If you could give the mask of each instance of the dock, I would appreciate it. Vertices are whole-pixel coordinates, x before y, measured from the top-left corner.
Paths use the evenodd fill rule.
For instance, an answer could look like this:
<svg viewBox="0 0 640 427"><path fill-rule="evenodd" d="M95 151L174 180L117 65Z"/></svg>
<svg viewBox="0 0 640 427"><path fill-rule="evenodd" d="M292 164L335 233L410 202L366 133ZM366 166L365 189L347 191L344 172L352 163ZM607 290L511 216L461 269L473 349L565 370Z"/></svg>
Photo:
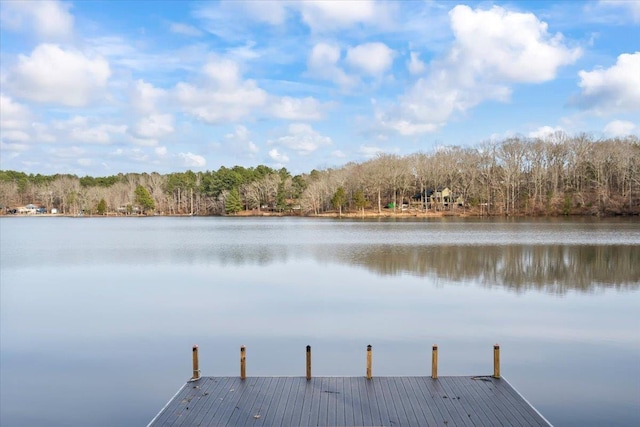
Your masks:
<svg viewBox="0 0 640 427"><path fill-rule="evenodd" d="M185 384L148 425L148 427L171 426L452 426L545 426L551 425L538 411L503 378L496 375L478 376L437 376L437 350L434 345L435 362L431 376L410 376L374 377L371 373L371 348L368 346L366 375L361 377L310 377L310 348L307 347L307 375L299 377L246 377L245 350L241 349L241 375L234 377L201 377L195 368L194 377Z"/></svg>

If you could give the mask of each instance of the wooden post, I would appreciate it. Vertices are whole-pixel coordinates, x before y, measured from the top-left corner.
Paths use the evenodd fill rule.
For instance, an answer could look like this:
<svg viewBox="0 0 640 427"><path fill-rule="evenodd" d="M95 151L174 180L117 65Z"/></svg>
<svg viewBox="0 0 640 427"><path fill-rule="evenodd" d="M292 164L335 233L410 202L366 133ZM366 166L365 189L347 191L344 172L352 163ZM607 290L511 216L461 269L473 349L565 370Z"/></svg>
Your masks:
<svg viewBox="0 0 640 427"><path fill-rule="evenodd" d="M240 377L243 381L246 377L246 348L243 344L240 349Z"/></svg>
<svg viewBox="0 0 640 427"><path fill-rule="evenodd" d="M192 351L193 373L192 380L196 380L200 378L199 362L198 355L198 345L194 345Z"/></svg>
<svg viewBox="0 0 640 427"><path fill-rule="evenodd" d="M500 347L497 343L494 346L494 378L500 378Z"/></svg>
<svg viewBox="0 0 640 427"><path fill-rule="evenodd" d="M306 349L306 380L310 380L312 376L311 371L311 346L307 344Z"/></svg>
<svg viewBox="0 0 640 427"><path fill-rule="evenodd" d="M372 376L372 346L368 344L367 348L366 369L366 378L371 380Z"/></svg>
<svg viewBox="0 0 640 427"><path fill-rule="evenodd" d="M438 377L437 368L438 370L438 346L434 344L432 348L432 373L431 377L436 380Z"/></svg>

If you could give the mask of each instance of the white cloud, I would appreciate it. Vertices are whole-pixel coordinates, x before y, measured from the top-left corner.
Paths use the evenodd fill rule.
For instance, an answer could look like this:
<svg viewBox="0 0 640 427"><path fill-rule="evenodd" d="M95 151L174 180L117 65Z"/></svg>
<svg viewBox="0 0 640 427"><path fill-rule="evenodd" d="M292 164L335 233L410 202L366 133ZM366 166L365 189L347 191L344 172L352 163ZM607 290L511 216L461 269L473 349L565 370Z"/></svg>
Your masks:
<svg viewBox="0 0 640 427"><path fill-rule="evenodd" d="M413 75L423 74L426 70L426 66L424 62L420 60L418 52L410 52L410 60L407 65L409 72Z"/></svg>
<svg viewBox="0 0 640 427"><path fill-rule="evenodd" d="M10 97L0 94L0 128L2 131L20 129L24 129L28 127L31 120L31 114L27 107L21 104L14 102Z"/></svg>
<svg viewBox="0 0 640 427"><path fill-rule="evenodd" d="M640 131L640 126L629 121L615 120L610 122L605 126L604 131L605 134L615 137L621 137L630 135L637 131Z"/></svg>
<svg viewBox="0 0 640 427"><path fill-rule="evenodd" d="M451 24L456 41L452 55L458 57L476 72L488 73L492 79L532 83L544 82L554 78L559 67L573 63L579 58L582 52L579 48L571 49L565 45L563 36L558 33L554 35L549 34L547 24L541 21L532 13L511 12L497 6L487 10L472 10L469 6L458 5L450 11Z"/></svg>
<svg viewBox="0 0 640 427"><path fill-rule="evenodd" d="M579 71L580 80L579 85L582 91L575 101L577 105L585 109L593 110L598 113L604 113L634 111L640 109L640 51L632 54L621 54L617 59L616 64L609 68L590 71Z"/></svg>
<svg viewBox="0 0 640 427"><path fill-rule="evenodd" d="M17 142L27 142L31 139L28 133L20 130L6 130L8 131L3 130L1 133L2 140Z"/></svg>
<svg viewBox="0 0 640 427"><path fill-rule="evenodd" d="M303 22L307 24L312 30L317 32L337 30L352 27L359 24L378 25L382 24L387 20L388 14L388 9L383 2L377 2L373 0L346 1L320 0L318 1L306 1L292 4L296 7L299 8Z"/></svg>
<svg viewBox="0 0 640 427"><path fill-rule="evenodd" d="M74 18L69 11L71 4L57 1L47 0L42 0L38 1L10 1L2 2L0 21L4 29L23 32L34 32L41 40L65 40L70 38L73 33Z"/></svg>
<svg viewBox="0 0 640 427"><path fill-rule="evenodd" d="M131 94L131 102L133 107L139 112L143 114L148 114L156 111L158 102L166 98L167 93L165 90L154 87L153 85L142 80L137 80Z"/></svg>
<svg viewBox="0 0 640 427"><path fill-rule="evenodd" d="M528 136L531 138L545 139L559 132L565 132L562 128L558 126L554 127L548 126L542 126L528 133Z"/></svg>
<svg viewBox="0 0 640 427"><path fill-rule="evenodd" d="M366 74L376 76L382 74L390 68L393 62L393 58L395 52L383 43L377 42L373 43L366 43L347 49L346 61L350 66Z"/></svg>
<svg viewBox="0 0 640 427"><path fill-rule="evenodd" d="M308 69L311 76L322 79L331 81L345 88L353 85L358 81L354 77L347 75L343 69L338 64L341 56L340 47L336 45L321 42L316 44L313 48L307 62Z"/></svg>
<svg viewBox="0 0 640 427"><path fill-rule="evenodd" d="M106 123L96 125L92 124L89 118L84 116L76 116L68 120L52 122L52 130L58 133L61 139L67 138L78 142L90 144L111 144L113 135L122 135L127 131L127 127L124 125L104 124Z"/></svg>
<svg viewBox="0 0 640 427"><path fill-rule="evenodd" d="M184 35L191 37L199 37L203 35L202 31L199 30L193 26L187 24L181 23L171 23L170 30L172 33Z"/></svg>
<svg viewBox="0 0 640 427"><path fill-rule="evenodd" d="M325 106L312 97L296 98L285 96L276 99L270 107L270 112L275 117L290 120L318 120L323 118Z"/></svg>
<svg viewBox="0 0 640 427"><path fill-rule="evenodd" d="M194 167L201 168L206 166L206 160L203 156L191 153L190 151L186 153L179 153L178 155L182 160L183 166L190 167Z"/></svg>
<svg viewBox="0 0 640 427"><path fill-rule="evenodd" d="M268 145L278 145L286 147L296 152L301 155L308 155L315 151L320 147L330 145L332 144L331 138L322 135L317 132L309 125L301 123L295 123L288 126L288 134L273 140L268 141Z"/></svg>
<svg viewBox="0 0 640 427"><path fill-rule="evenodd" d="M467 6L456 6L449 13L455 40L446 57L430 63L428 75L418 79L414 85L401 96L395 104L384 108L376 107L376 117L381 128L391 129L404 135L412 135L436 131L446 124L451 115L464 112L486 100L508 101L511 94L511 83L540 83L554 78L559 67L573 62L581 55L581 49L566 47L561 34L550 35L546 23L539 21L535 15L528 13L511 12L496 6L488 10L473 10Z"/></svg>
<svg viewBox="0 0 640 427"><path fill-rule="evenodd" d="M331 157L342 159L342 158L346 158L346 154L343 151L339 150L335 150L330 153Z"/></svg>
<svg viewBox="0 0 640 427"><path fill-rule="evenodd" d="M4 143L4 137L0 139L0 151L5 152L9 152L14 154L11 158L15 157L15 154L21 153L29 150L29 145L21 143ZM0 159L4 159L4 156L0 156Z"/></svg>
<svg viewBox="0 0 640 427"><path fill-rule="evenodd" d="M34 101L77 107L87 105L106 85L111 73L108 62L103 57L89 57L76 50L64 50L57 45L49 44L41 44L35 48L30 56L19 55L19 63L10 72L8 78L8 86L15 95Z"/></svg>
<svg viewBox="0 0 640 427"><path fill-rule="evenodd" d="M275 148L268 152L270 158L275 161L281 164L287 163L289 161L289 157L285 154L280 152Z"/></svg>
<svg viewBox="0 0 640 427"><path fill-rule="evenodd" d="M158 146L160 147L155 147L154 151L157 156L160 157L165 157L167 154L167 148L163 146Z"/></svg>
<svg viewBox="0 0 640 427"><path fill-rule="evenodd" d="M135 134L140 137L153 139L156 138L161 138L169 134L173 133L174 129L173 124L173 116L170 114L154 114L141 118L138 122L135 129Z"/></svg>
<svg viewBox="0 0 640 427"><path fill-rule="evenodd" d="M249 115L254 109L264 106L267 100L267 93L259 87L254 80L243 80L237 63L228 59L213 57L205 66L203 70L204 82L201 86L195 86L191 84L182 82L177 84L174 93L185 112L199 119L209 123L218 123L238 120Z"/></svg>

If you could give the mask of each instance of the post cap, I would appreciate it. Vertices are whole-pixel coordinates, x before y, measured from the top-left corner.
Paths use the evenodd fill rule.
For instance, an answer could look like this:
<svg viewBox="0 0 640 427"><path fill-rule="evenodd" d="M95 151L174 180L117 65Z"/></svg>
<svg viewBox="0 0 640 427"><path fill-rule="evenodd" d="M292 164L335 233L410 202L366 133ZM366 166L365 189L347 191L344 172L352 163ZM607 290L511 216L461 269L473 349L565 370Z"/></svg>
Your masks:
<svg viewBox="0 0 640 427"><path fill-rule="evenodd" d="M369 352L372 348L372 346L370 345L369 346L368 344L367 349Z"/></svg>
<svg viewBox="0 0 640 427"><path fill-rule="evenodd" d="M311 346L309 345L306 346L306 351L309 352L310 352L311 348Z"/></svg>
<svg viewBox="0 0 640 427"><path fill-rule="evenodd" d="M193 345L193 349L194 351L198 349L198 345L196 344L197 345Z"/></svg>

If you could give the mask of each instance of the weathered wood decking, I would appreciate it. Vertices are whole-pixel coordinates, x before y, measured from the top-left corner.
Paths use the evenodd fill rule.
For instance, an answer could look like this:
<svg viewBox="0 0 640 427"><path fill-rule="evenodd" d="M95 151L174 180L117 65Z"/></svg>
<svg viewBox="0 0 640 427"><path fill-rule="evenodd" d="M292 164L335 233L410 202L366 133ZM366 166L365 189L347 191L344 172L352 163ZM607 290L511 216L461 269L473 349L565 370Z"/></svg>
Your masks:
<svg viewBox="0 0 640 427"><path fill-rule="evenodd" d="M315 377L308 380L303 377L249 377L243 380L237 377L205 377L187 383L150 423L149 427L168 426L409 426L551 426L504 378L452 376L434 379L430 377L376 377L369 379L362 377Z"/></svg>

